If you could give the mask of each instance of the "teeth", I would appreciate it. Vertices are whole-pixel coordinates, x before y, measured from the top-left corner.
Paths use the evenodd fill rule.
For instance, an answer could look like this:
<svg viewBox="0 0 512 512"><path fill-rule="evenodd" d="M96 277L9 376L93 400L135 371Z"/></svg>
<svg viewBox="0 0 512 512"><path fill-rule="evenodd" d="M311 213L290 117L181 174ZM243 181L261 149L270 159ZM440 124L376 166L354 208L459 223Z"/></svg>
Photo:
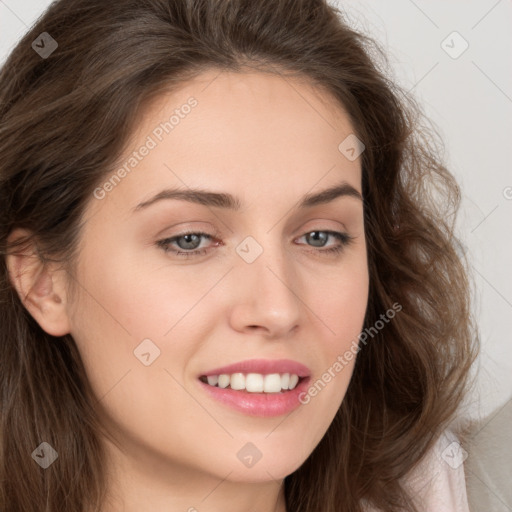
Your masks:
<svg viewBox="0 0 512 512"><path fill-rule="evenodd" d="M249 392L263 392L264 388L264 376L260 374L249 373L246 378L245 389Z"/></svg>
<svg viewBox="0 0 512 512"><path fill-rule="evenodd" d="M245 387L246 383L246 379L243 373L236 373L231 375L230 379L230 383L231 389L238 390L243 390Z"/></svg>
<svg viewBox="0 0 512 512"><path fill-rule="evenodd" d="M297 375L293 374L291 375L290 376L289 387L290 389L294 389L295 388L297 384L299 379Z"/></svg>
<svg viewBox="0 0 512 512"><path fill-rule="evenodd" d="M228 375L223 374L218 376L218 387L222 388L226 388L230 383L230 376Z"/></svg>
<svg viewBox="0 0 512 512"><path fill-rule="evenodd" d="M215 386L218 382L219 379L218 376L214 375L212 376L208 376L207 379L209 385Z"/></svg>
<svg viewBox="0 0 512 512"><path fill-rule="evenodd" d="M205 377L209 385L224 388L229 387L234 390L245 390L248 392L259 393L263 392L268 393L279 393L283 390L292 390L297 386L299 379L298 375L286 373L282 374L275 373L266 375L254 373L245 374L241 373L235 373L230 375L226 374L216 375ZM200 379L204 381L204 376Z"/></svg>

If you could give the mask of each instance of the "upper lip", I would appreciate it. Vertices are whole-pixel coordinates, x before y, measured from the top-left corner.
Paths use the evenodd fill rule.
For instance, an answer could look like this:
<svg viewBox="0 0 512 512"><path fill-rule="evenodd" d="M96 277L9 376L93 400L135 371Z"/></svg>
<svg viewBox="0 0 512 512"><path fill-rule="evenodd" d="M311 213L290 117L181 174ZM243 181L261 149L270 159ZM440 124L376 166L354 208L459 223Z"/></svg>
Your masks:
<svg viewBox="0 0 512 512"><path fill-rule="evenodd" d="M207 376L224 374L243 373L245 374L250 373L268 374L277 373L281 374L286 373L295 374L299 377L307 377L311 374L309 368L298 362L287 359L272 360L266 359L252 359L234 363L229 365L212 369L201 374L201 376Z"/></svg>

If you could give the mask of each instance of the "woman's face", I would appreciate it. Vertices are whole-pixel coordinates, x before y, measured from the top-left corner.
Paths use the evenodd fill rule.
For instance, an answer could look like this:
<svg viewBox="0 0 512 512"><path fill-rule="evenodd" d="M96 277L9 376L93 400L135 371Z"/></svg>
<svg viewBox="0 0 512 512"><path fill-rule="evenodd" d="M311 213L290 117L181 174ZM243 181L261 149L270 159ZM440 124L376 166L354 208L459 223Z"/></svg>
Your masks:
<svg viewBox="0 0 512 512"><path fill-rule="evenodd" d="M367 305L369 282L364 231L360 160L350 149L353 131L346 114L318 90L295 79L260 73L241 74L210 71L187 83L177 92L159 97L148 109L118 167L99 184L87 208L76 277L79 284L77 299L67 304L70 325L106 423L123 449L122 460L137 470L154 473L155 479L174 470L176 479L200 472L223 479L252 482L282 478L298 468L324 436L346 393L355 360L343 356L356 345ZM300 379L295 390L279 390L297 379L283 374L296 374ZM207 374L214 385L215 374L224 374L215 387L202 381ZM317 195L334 187L341 187L336 194ZM162 191L179 190L181 197ZM265 364L251 366L255 359Z"/></svg>

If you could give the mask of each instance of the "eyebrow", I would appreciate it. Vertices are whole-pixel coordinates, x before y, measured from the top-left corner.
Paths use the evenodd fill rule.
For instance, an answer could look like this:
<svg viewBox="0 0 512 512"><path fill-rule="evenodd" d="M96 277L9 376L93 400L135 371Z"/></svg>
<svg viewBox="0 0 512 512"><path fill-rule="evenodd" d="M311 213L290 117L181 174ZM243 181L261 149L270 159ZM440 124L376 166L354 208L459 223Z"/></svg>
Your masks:
<svg viewBox="0 0 512 512"><path fill-rule="evenodd" d="M157 202L166 199L182 200L206 206L228 209L234 211L239 211L242 206L240 199L228 193L223 193L213 192L202 189L164 189L151 198L138 204L133 210L133 212L144 209ZM328 203L340 197L353 197L363 201L361 193L351 185L344 181L339 184L318 193L308 194L302 197L296 208L302 209Z"/></svg>

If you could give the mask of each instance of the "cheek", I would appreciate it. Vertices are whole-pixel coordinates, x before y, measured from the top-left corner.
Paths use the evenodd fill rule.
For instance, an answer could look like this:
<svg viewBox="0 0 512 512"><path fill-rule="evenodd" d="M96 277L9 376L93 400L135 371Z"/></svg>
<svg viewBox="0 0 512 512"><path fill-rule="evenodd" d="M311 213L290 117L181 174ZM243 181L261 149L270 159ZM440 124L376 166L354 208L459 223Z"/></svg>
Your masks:
<svg viewBox="0 0 512 512"><path fill-rule="evenodd" d="M369 278L368 271L365 265L350 266L345 270L327 280L323 279L321 290L317 295L315 302L319 319L323 324L326 332L325 339L333 342L327 343L328 351L341 350L354 339L358 336L362 329L368 301L369 285Z"/></svg>
<svg viewBox="0 0 512 512"><path fill-rule="evenodd" d="M317 381L311 383L308 394L305 398L317 401L320 408L325 410L331 420L334 416L344 397L350 381L354 367L359 345L359 336L363 328L368 299L369 274L366 265L362 264L352 265L346 272L340 272L337 278L324 282L323 293L318 294L315 306L321 314L317 318L319 327L322 331L322 343L317 345L317 349L321 354L322 365L319 370L320 374L316 376Z"/></svg>
<svg viewBox="0 0 512 512"><path fill-rule="evenodd" d="M206 282L196 279L190 279L190 273L178 272L170 273L161 268L145 267L133 264L130 258L123 259L120 253L115 258L103 259L101 265L96 264L101 258L84 258L77 276L81 286L77 301L72 306L72 335L81 354L89 378L97 395L102 396L110 389L129 371L129 382L138 383L138 389L147 389L147 378L154 379L154 374L163 372L165 384L169 386L169 375L162 371L168 368L180 382L184 381L188 363L201 341L207 339L211 331L211 317L215 318L215 301L201 299L218 278L214 275ZM140 358L149 351L150 365L145 366ZM129 386L125 382L122 387Z"/></svg>
<svg viewBox="0 0 512 512"><path fill-rule="evenodd" d="M82 289L79 307L76 307L78 321L84 323L82 319L88 316L89 320L84 325L90 333L100 326L105 335L109 334L112 343L127 336L131 339L131 343L147 338L162 339L176 323L190 311L208 287L210 283L190 278L192 274L179 270L169 273L160 263L137 261L131 253L127 254L111 252L104 257L97 254L88 258L84 258L78 279Z"/></svg>

